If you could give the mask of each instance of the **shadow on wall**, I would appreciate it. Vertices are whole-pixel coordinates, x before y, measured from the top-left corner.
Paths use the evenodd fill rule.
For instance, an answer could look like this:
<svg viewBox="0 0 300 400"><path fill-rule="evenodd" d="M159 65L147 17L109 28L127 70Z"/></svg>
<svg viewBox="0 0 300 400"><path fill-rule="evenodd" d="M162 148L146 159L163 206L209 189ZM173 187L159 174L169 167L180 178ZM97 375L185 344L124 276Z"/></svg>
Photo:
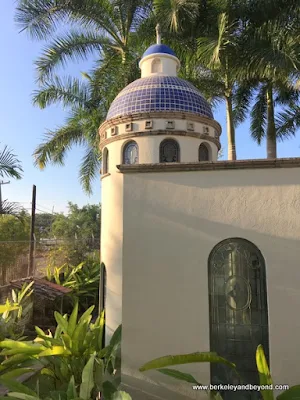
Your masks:
<svg viewBox="0 0 300 400"><path fill-rule="evenodd" d="M300 168L267 168L265 169L237 169L202 171L194 171L164 172L135 174L135 178L140 177L144 181L151 181L153 180L157 182L173 183L177 185L190 186L195 187L195 175L201 180L201 188L231 187L256 186L278 186L278 184L286 186L287 185L300 185ZM180 183L178 180L178 174L184 174L184 180ZM127 177L125 174L125 181Z"/></svg>
<svg viewBox="0 0 300 400"><path fill-rule="evenodd" d="M161 199L159 194L153 207L154 192L150 196L144 184L139 185L137 176L130 176L136 182L127 186L124 204L124 228L123 281L124 286L131 289L131 298L123 300L123 316L128 317L130 308L134 305L135 319L139 319L143 310L139 305L141 291L139 287L141 276L152 285L154 275L157 284L151 291L144 287L142 301L150 303L154 311L158 306L165 309L170 327L174 322L174 336L165 330L164 321L156 319L156 312L148 316L149 322L144 326L125 324L123 333L126 341L132 334L136 339L126 349L123 358L129 373L151 359L172 353L172 347L182 349L182 353L197 351L208 351L208 348L191 347L188 338L194 332L202 341L201 333L206 334L206 328L200 333L201 325L207 325L206 315L197 314L199 321L197 327L177 297L183 298L186 291L198 291L203 296L207 296L207 312L208 314L207 263L209 255L215 245L225 239L236 237L247 239L257 246L265 259L266 267L269 314L271 366L275 382L293 384L297 381L297 372L291 374L297 362L295 349L300 331L300 321L293 319L293 329L286 329L291 323L291 316L297 314L300 302L299 240L275 236L259 232L259 223L257 230L236 226L229 223L216 222L202 216L197 216L197 210L190 216L182 204L177 207L169 208L166 198ZM160 297L164 286L169 285L166 274L162 274L161 270L168 270L168 274L177 274L178 280L182 282L181 288L168 289L169 296L162 302ZM171 321L170 305L172 301L180 317L180 325L189 327L184 338L176 336L179 321ZM180 185L175 176L169 175L167 181L165 175L160 177L154 176L159 181ZM201 380L201 366L188 371ZM162 378L150 372L146 376L152 378L159 386ZM146 377L132 373L132 379L146 382ZM139 266L140 271L133 277L132 264ZM253 175L247 184L258 185ZM298 183L299 179L294 176L290 184ZM142 180L151 180L151 176L144 174ZM276 185L274 174L269 184ZM274 215L272 223L276 224L278 215ZM285 354L285 362L281 364L282 354ZM189 177L187 173L187 179L184 183L189 184ZM132 359L133 351L137 358ZM172 386L177 387L178 383L174 382ZM153 386L153 393L158 389ZM138 188L134 194L133 187ZM230 184L227 178L226 187ZM191 394L185 398L193 398Z"/></svg>

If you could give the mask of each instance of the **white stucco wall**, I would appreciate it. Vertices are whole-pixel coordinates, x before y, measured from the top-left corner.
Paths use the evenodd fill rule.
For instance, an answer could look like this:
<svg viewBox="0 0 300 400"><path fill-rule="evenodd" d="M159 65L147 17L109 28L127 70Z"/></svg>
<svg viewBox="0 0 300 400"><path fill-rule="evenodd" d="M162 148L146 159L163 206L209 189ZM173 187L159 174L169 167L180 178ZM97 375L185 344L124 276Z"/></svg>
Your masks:
<svg viewBox="0 0 300 400"><path fill-rule="evenodd" d="M139 66L141 70L141 76L142 78L150 76L162 75L169 76L176 76L180 66L180 63L177 57L165 54L158 53L156 54L152 54L148 56L143 58L140 62ZM161 71L155 73L152 69L152 64L154 60L160 60L161 64Z"/></svg>
<svg viewBox="0 0 300 400"><path fill-rule="evenodd" d="M204 394L186 389L187 385L155 373L138 374L137 370L144 363L159 356L200 351L209 351L209 315L207 262L210 252L218 242L231 237L244 238L252 242L262 251L266 264L269 317L269 330L271 370L275 384L299 384L298 372L300 325L298 314L300 299L299 241L300 237L300 168L277 169L200 171L190 172L124 174L123 217L123 230L119 230L121 211L109 224L114 227L114 238L118 243L123 241L123 277L122 318L123 322L122 361L123 381L140 387L147 392L152 392L162 399L207 398ZM204 384L209 382L209 365L193 365L189 370ZM118 264L121 272L121 253L117 245L118 256L110 256L110 262ZM183 393L182 397L163 390L164 384ZM141 380L142 376L161 382L159 387ZM149 398L145 394L135 396L135 400ZM112 191L106 195L115 204ZM120 192L117 205L121 208ZM103 235L107 226L107 221L103 226Z"/></svg>

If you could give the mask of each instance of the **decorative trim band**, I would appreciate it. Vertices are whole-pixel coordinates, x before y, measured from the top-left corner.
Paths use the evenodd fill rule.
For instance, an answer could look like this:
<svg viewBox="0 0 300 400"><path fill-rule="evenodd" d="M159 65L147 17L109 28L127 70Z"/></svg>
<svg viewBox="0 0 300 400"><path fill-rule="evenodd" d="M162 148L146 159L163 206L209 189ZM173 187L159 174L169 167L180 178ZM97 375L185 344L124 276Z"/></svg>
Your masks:
<svg viewBox="0 0 300 400"><path fill-rule="evenodd" d="M158 172L172 172L197 171L220 170L245 169L257 169L280 168L300 168L300 158L284 158L280 159L265 159L229 161L206 162L190 163L167 163L123 165L117 165L117 167L121 173L135 173Z"/></svg>
<svg viewBox="0 0 300 400"><path fill-rule="evenodd" d="M219 140L208 135L201 133L186 131L176 131L154 130L150 130L152 131L132 132L123 134L109 138L104 140L100 142L99 149L101 150L107 145L119 140L124 140L138 138L138 137L155 136L163 135L168 136L183 136L196 138L205 140L214 143L217 147L219 151L221 147Z"/></svg>
<svg viewBox="0 0 300 400"><path fill-rule="evenodd" d="M100 138L102 132L113 126L124 123L131 122L139 120L158 119L170 119L189 120L197 122L203 123L212 127L217 130L218 134L220 135L222 131L221 125L216 121L210 118L203 116L199 116L192 113L182 112L177 112L171 111L169 112L164 111L160 112L140 113L128 116L121 116L105 121L100 125L99 130Z"/></svg>

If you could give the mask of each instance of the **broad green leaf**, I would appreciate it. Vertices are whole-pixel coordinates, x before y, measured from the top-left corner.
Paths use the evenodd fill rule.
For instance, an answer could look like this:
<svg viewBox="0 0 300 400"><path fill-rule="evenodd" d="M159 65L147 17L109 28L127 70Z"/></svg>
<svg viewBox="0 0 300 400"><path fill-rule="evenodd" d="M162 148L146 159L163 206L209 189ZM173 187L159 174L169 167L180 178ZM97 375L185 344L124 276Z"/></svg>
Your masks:
<svg viewBox="0 0 300 400"><path fill-rule="evenodd" d="M105 381L103 384L103 397L109 399L111 399L114 393L117 392L117 388L109 381Z"/></svg>
<svg viewBox="0 0 300 400"><path fill-rule="evenodd" d="M55 310L54 315L55 319L58 325L60 325L61 329L66 333L68 332L68 322L61 314L56 311Z"/></svg>
<svg viewBox="0 0 300 400"><path fill-rule="evenodd" d="M47 348L44 346L42 346L42 348L35 347L29 348L20 348L5 350L7 349L2 350L1 355L10 355L25 354L29 356L34 355L39 355L40 352L45 350Z"/></svg>
<svg viewBox="0 0 300 400"><path fill-rule="evenodd" d="M99 325L100 329L98 333L98 350L101 350L103 346L103 336L104 332L105 318L105 312L104 309L101 313L99 321Z"/></svg>
<svg viewBox="0 0 300 400"><path fill-rule="evenodd" d="M164 368L165 369L159 369L157 370L163 374L170 376L176 379L185 381L191 383L197 384L198 385L202 385L198 382L197 382L195 378L191 375L190 374L181 372L177 370Z"/></svg>
<svg viewBox="0 0 300 400"><path fill-rule="evenodd" d="M198 353L193 353L180 355L176 355L172 356L172 355L161 357L153 360L143 365L139 370L144 371L161 368L169 366L184 364L197 363L201 362L218 363L225 364L229 366L235 370L235 365L227 360L217 355L217 353L211 352L196 352Z"/></svg>
<svg viewBox="0 0 300 400"><path fill-rule="evenodd" d="M13 379L6 379L1 376L0 379L0 383L6 387L12 392L15 391L15 392L19 392L23 394L26 394L30 396L36 396L36 393L30 389L26 386L19 382ZM12 396L15 397L17 396Z"/></svg>
<svg viewBox="0 0 300 400"><path fill-rule="evenodd" d="M11 392L7 394L9 395L7 396L23 400L40 400L39 397L36 396L36 393L34 396L19 392Z"/></svg>
<svg viewBox="0 0 300 400"><path fill-rule="evenodd" d="M95 365L94 378L95 384L98 390L100 391L102 387L103 382L104 370L104 365L102 360L100 359L95 359Z"/></svg>
<svg viewBox="0 0 300 400"><path fill-rule="evenodd" d="M3 314L8 311L11 312L9 311L18 310L19 308L19 306L12 306L0 305L0 314Z"/></svg>
<svg viewBox="0 0 300 400"><path fill-rule="evenodd" d="M68 387L66 392L68 400L72 400L76 398L77 397L77 393L76 389L74 376L72 376L69 382Z"/></svg>
<svg viewBox="0 0 300 400"><path fill-rule="evenodd" d="M38 349L42 350L44 346L32 344L32 342L21 342L13 340L5 340L0 342L0 346L1 348L16 349Z"/></svg>
<svg viewBox="0 0 300 400"><path fill-rule="evenodd" d="M95 307L96 306L92 306L90 307L83 313L78 322L79 325L82 322L84 322L88 320L88 318L91 314Z"/></svg>
<svg viewBox="0 0 300 400"><path fill-rule="evenodd" d="M118 391L114 393L111 399L114 400L132 400L131 396L127 393L123 391Z"/></svg>
<svg viewBox="0 0 300 400"><path fill-rule="evenodd" d="M69 319L68 330L67 332L70 337L72 338L72 336L76 327L77 320L78 316L78 301L76 301L76 302L70 317Z"/></svg>
<svg viewBox="0 0 300 400"><path fill-rule="evenodd" d="M51 356L58 355L68 356L71 355L71 352L63 347L64 346L53 346L53 347L42 352L38 355L41 357Z"/></svg>
<svg viewBox="0 0 300 400"><path fill-rule="evenodd" d="M119 325L117 329L115 331L110 341L110 346L114 347L114 346L119 344L121 343L122 331L122 325Z"/></svg>
<svg viewBox="0 0 300 400"><path fill-rule="evenodd" d="M18 368L16 369L12 369L14 370L5 373L1 375L1 378L8 379L10 379L15 378L30 372L34 371L34 369L30 368Z"/></svg>
<svg viewBox="0 0 300 400"><path fill-rule="evenodd" d="M26 354L17 354L10 357L2 362L2 366L9 367L16 364L19 364L24 361L27 360L30 356Z"/></svg>
<svg viewBox="0 0 300 400"><path fill-rule="evenodd" d="M299 400L300 398L300 385L296 385L291 387L282 393L278 396L277 396L276 400Z"/></svg>
<svg viewBox="0 0 300 400"><path fill-rule="evenodd" d="M69 335L67 334L62 334L61 336L64 344L66 348L70 350L71 352L72 346L72 341Z"/></svg>
<svg viewBox="0 0 300 400"><path fill-rule="evenodd" d="M83 370L82 375L82 382L80 386L80 397L84 400L89 400L91 395L91 392L94 387L94 382L93 375L95 358L95 354L93 354L88 361Z"/></svg>
<svg viewBox="0 0 300 400"><path fill-rule="evenodd" d="M43 375L47 375L52 377L55 378L55 374L54 373L51 369L47 368L43 368L41 371L42 376Z"/></svg>
<svg viewBox="0 0 300 400"><path fill-rule="evenodd" d="M256 355L256 361L258 373L259 375L260 385L271 385L273 384L268 365L265 356L262 345L257 346ZM264 400L274 400L273 390L261 390L261 394Z"/></svg>

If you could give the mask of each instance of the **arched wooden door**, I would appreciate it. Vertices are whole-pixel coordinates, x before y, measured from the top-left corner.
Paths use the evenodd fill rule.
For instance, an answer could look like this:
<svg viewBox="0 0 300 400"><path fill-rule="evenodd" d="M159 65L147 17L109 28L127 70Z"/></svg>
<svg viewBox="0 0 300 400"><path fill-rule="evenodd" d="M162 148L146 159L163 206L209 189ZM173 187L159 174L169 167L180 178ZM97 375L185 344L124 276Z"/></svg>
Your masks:
<svg viewBox="0 0 300 400"><path fill-rule="evenodd" d="M264 258L258 248L252 243L244 239L235 238L225 240L216 245L210 255L208 265L209 288L210 324L210 346L211 350L233 362L237 365L237 369L242 378L241 383L227 366L212 364L211 369L211 383L216 384L225 383L237 384L242 383L247 384L258 384L258 376L255 359L257 345L262 344L268 361L269 358L268 320L266 275ZM259 399L259 393L251 392L222 392L223 400L240 399Z"/></svg>

